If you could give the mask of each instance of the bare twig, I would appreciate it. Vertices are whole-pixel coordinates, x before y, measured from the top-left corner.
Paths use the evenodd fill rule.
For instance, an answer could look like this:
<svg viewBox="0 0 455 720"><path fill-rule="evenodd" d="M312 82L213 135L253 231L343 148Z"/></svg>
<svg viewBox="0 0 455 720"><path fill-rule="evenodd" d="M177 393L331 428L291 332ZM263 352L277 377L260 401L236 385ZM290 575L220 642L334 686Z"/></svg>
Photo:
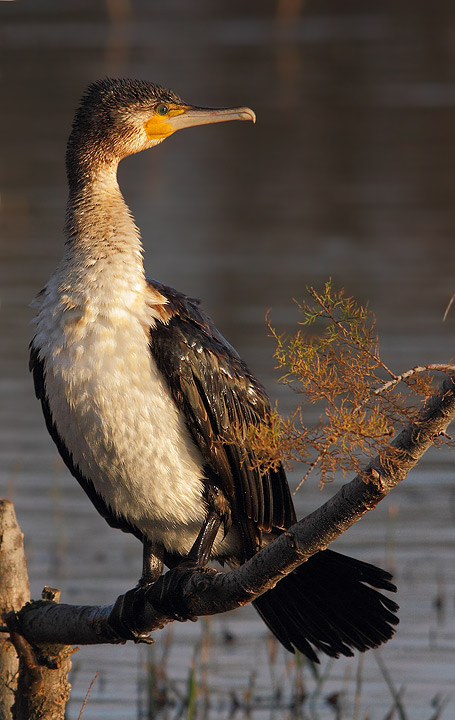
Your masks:
<svg viewBox="0 0 455 720"><path fill-rule="evenodd" d="M90 694L95 682L98 677L98 672L96 672L90 684L84 699L80 712L78 716L78 720L81 720L83 713L84 710L89 698Z"/></svg>
<svg viewBox="0 0 455 720"><path fill-rule="evenodd" d="M392 696L396 709L397 709L400 720L407 720L407 716L401 699L403 692L403 688L396 690L391 676L385 664L379 651L377 649L374 654L375 658Z"/></svg>
<svg viewBox="0 0 455 720"><path fill-rule="evenodd" d="M315 468L321 460L323 456L323 453L319 453L319 455L310 463L308 468L299 482L297 486L293 492L294 495L301 487Z"/></svg>
<svg viewBox="0 0 455 720"><path fill-rule="evenodd" d="M448 363L431 363L421 366L416 366L401 374L396 376L391 380L383 384L381 387L377 388L373 391L373 395L378 395L393 388L399 383L406 380L415 375L423 372L438 371L448 373L455 373L455 365Z"/></svg>
<svg viewBox="0 0 455 720"><path fill-rule="evenodd" d="M443 322L445 322L451 307L455 299L455 292L451 297L444 313L443 320Z"/></svg>

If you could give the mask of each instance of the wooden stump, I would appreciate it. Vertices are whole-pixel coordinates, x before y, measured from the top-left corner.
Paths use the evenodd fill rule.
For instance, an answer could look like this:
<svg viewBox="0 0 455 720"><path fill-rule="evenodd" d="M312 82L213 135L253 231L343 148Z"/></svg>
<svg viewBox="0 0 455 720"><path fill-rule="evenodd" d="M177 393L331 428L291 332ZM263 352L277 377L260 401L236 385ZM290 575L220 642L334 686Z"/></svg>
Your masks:
<svg viewBox="0 0 455 720"><path fill-rule="evenodd" d="M0 632L0 720L35 720L46 718L46 720L64 720L66 704L69 698L70 686L67 678L71 665L70 657L74 651L72 646L58 645L41 645L35 648L21 635L15 632L16 620L15 614L30 600L29 582L23 545L23 536L16 519L13 503L3 499L0 503L0 608L3 626L7 625L9 632ZM58 601L60 592L46 587L43 593L43 599Z"/></svg>

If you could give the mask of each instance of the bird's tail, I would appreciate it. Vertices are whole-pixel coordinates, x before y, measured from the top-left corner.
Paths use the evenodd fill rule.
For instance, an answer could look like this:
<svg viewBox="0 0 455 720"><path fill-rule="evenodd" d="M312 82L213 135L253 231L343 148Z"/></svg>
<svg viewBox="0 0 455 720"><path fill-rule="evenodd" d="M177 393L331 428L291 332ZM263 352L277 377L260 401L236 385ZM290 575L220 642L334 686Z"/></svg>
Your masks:
<svg viewBox="0 0 455 720"><path fill-rule="evenodd" d="M399 609L397 604L374 588L396 592L396 588L391 581L391 574L373 565L351 558L330 550L325 550L317 553L253 603L265 623L282 644L291 652L297 649L313 661L318 662L315 649L332 657L353 656L353 650L362 651L376 647L387 641L394 633L394 627L399 621L395 613Z"/></svg>

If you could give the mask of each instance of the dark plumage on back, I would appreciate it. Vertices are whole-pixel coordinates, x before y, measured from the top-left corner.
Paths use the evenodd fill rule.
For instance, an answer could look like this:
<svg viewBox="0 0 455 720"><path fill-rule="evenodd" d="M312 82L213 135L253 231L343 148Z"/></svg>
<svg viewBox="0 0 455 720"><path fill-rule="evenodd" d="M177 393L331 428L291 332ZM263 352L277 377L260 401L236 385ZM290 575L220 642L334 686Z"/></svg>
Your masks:
<svg viewBox="0 0 455 720"><path fill-rule="evenodd" d="M229 500L233 521L241 527L245 540L243 560L251 556L260 547L261 531L268 533L274 528L284 529L295 522L295 513L283 467L262 472L258 468L257 458L245 443L241 448L229 439L229 430L268 421L270 413L270 403L263 388L253 376L236 352L224 339L211 321L196 305L183 295L154 281L153 286L169 299L171 315L166 323L157 323L150 333L150 346L158 367L166 378L175 403L183 411L187 425L196 444L202 452L209 485L218 488Z"/></svg>

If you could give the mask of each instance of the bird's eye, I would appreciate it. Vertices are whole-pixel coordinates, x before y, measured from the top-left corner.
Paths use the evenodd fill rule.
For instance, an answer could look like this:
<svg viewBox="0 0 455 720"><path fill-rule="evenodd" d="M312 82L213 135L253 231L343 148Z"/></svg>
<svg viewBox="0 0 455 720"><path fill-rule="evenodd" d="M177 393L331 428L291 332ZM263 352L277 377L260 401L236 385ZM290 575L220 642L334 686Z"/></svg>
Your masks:
<svg viewBox="0 0 455 720"><path fill-rule="evenodd" d="M169 109L167 105L165 104L159 104L156 108L156 113L162 116L167 115L169 111Z"/></svg>

